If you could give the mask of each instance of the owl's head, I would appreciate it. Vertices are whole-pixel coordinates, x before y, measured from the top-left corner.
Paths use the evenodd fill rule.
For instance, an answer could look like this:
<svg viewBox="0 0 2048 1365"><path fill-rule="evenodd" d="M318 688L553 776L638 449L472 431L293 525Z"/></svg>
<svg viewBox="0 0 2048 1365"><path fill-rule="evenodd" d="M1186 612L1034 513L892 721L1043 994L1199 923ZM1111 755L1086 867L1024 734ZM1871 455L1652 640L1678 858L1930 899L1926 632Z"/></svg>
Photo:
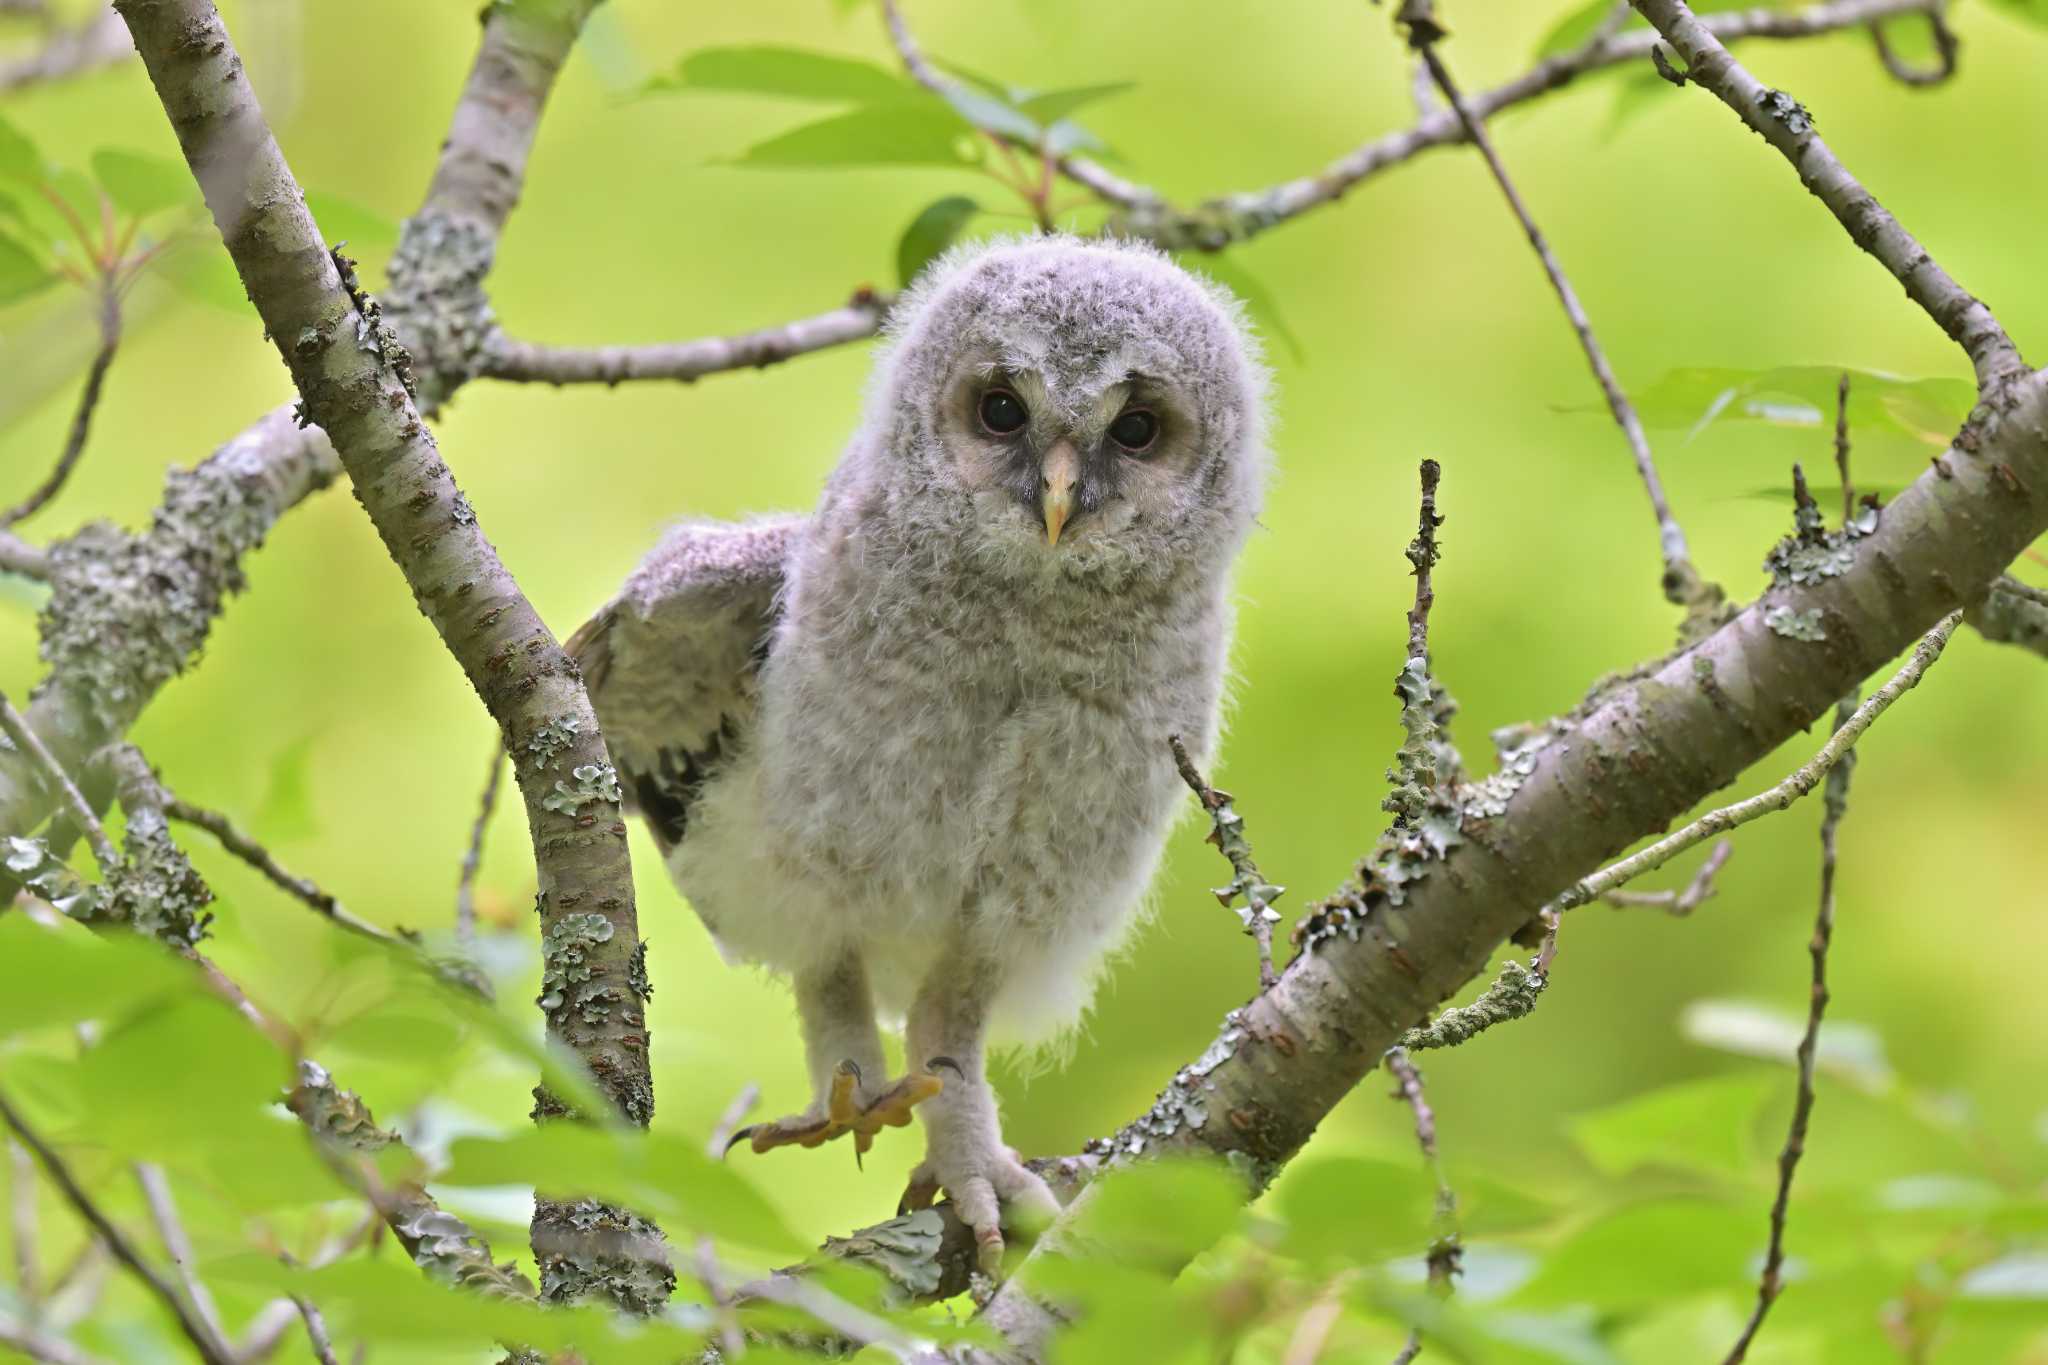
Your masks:
<svg viewBox="0 0 2048 1365"><path fill-rule="evenodd" d="M873 400L884 480L941 499L983 539L984 556L1027 572L1084 575L1095 569L1169 567L1174 560L1229 558L1258 511L1265 471L1263 366L1236 299L1148 245L1043 235L957 249L934 264L898 304Z"/></svg>

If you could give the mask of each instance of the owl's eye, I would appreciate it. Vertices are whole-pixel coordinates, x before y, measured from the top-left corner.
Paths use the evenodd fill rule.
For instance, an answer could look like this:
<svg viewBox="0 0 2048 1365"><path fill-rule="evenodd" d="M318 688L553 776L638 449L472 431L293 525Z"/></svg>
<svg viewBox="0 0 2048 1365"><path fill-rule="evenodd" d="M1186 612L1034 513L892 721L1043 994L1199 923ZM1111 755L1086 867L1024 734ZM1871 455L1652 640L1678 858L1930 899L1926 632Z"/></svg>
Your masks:
<svg viewBox="0 0 2048 1365"><path fill-rule="evenodd" d="M1022 400L1010 390L993 387L981 396L978 411L980 419L987 431L997 435L1013 434L1025 425L1028 415Z"/></svg>
<svg viewBox="0 0 2048 1365"><path fill-rule="evenodd" d="M1134 454L1143 452L1153 444L1158 432L1158 420L1152 412L1142 409L1130 409L1121 414L1109 427L1109 435L1123 450Z"/></svg>

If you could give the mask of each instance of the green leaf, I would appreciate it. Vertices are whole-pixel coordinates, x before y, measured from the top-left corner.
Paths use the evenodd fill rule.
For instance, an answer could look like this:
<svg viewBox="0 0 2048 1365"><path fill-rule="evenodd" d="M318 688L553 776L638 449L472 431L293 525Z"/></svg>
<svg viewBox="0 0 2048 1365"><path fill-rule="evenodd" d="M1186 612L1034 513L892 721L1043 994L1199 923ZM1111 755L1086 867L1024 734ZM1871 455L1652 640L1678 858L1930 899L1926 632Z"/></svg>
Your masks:
<svg viewBox="0 0 2048 1365"><path fill-rule="evenodd" d="M1753 1127L1764 1100L1782 1084L1770 1073L1746 1072L1662 1088L1579 1118L1571 1126L1572 1136L1591 1161L1606 1175L1621 1175L1642 1166L1657 1166L1737 1178L1747 1176L1756 1161Z"/></svg>
<svg viewBox="0 0 2048 1365"><path fill-rule="evenodd" d="M1035 144L1043 131L1039 123L1008 102L961 86L949 86L940 94L944 101L972 126L1010 137L1023 142Z"/></svg>
<svg viewBox="0 0 2048 1365"><path fill-rule="evenodd" d="M1125 81L1099 84L1045 92L1015 101L1015 109L1040 124L1055 124L1083 107L1134 89L1136 83Z"/></svg>
<svg viewBox="0 0 2048 1365"><path fill-rule="evenodd" d="M1585 1303L1608 1309L1645 1308L1700 1291L1752 1288L1752 1260L1763 1248L1767 1232L1762 1210L1696 1200L1671 1200L1634 1205L1593 1221L1547 1257L1536 1277L1513 1297L1536 1303Z"/></svg>
<svg viewBox="0 0 2048 1365"><path fill-rule="evenodd" d="M93 177L119 208L139 218L200 200L199 190L186 166L166 159L116 148L104 148L94 152L90 160Z"/></svg>
<svg viewBox="0 0 2048 1365"><path fill-rule="evenodd" d="M1275 1193L1278 1211L1287 1225L1284 1246L1306 1261L1354 1263L1419 1252L1430 1243L1435 1187L1418 1165L1355 1157L1295 1161L1284 1174Z"/></svg>
<svg viewBox="0 0 2048 1365"><path fill-rule="evenodd" d="M68 1026L88 1019L115 1020L134 1010L153 1007L166 1000L196 994L202 989L195 974L161 948L131 935L100 936L69 922L46 928L20 913L0 915L0 1039L32 1029L56 1025Z"/></svg>
<svg viewBox="0 0 2048 1365"><path fill-rule="evenodd" d="M1205 274L1235 294L1261 328L1278 337L1297 364L1306 362L1306 354L1298 337L1287 323L1272 294L1261 281L1245 269L1241 258L1236 254L1185 252L1176 256L1183 266L1199 274Z"/></svg>
<svg viewBox="0 0 2048 1365"><path fill-rule="evenodd" d="M898 278L901 285L908 286L930 261L948 248L966 225L981 210L976 200L963 196L946 196L931 203L916 216L905 230L898 246L897 257Z"/></svg>
<svg viewBox="0 0 2048 1365"><path fill-rule="evenodd" d="M1632 395L1645 425L1669 428L1686 427L1688 441L1718 421L1750 421L1797 428L1832 428L1838 382L1846 366L1783 366L1757 370L1722 367L1691 367L1668 371ZM1875 429L1902 435L1937 450L1945 448L1975 399L1969 381L1946 378L1910 379L1886 373L1848 368L1851 382L1848 416L1853 433ZM1606 411L1599 404L1573 404L1572 411Z"/></svg>
<svg viewBox="0 0 2048 1365"><path fill-rule="evenodd" d="M1150 1266L1169 1278L1178 1268L1230 1232L1242 1218L1246 1192L1244 1182L1218 1163L1192 1160L1157 1160L1111 1171L1096 1180L1070 1222L1074 1237L1094 1254L1104 1254L1133 1267Z"/></svg>
<svg viewBox="0 0 2048 1365"><path fill-rule="evenodd" d="M793 129L749 148L729 164L752 168L817 168L868 165L932 165L958 168L971 164L971 156L962 148L967 131L955 114L935 98L920 101L858 109Z"/></svg>
<svg viewBox="0 0 2048 1365"><path fill-rule="evenodd" d="M1791 1065L1805 1030L1805 1019L1767 1005L1732 999L1708 999L1689 1004L1681 1016L1680 1030L1687 1039L1707 1047ZM1816 1066L1875 1094L1891 1089L1896 1079L1886 1055L1882 1038L1871 1028L1853 1021L1824 1021L1817 1041Z"/></svg>
<svg viewBox="0 0 2048 1365"><path fill-rule="evenodd" d="M893 72L866 61L798 48L770 45L706 48L683 57L672 74L649 83L650 91L696 90L754 94L794 99L867 104L896 102L916 95L920 88Z"/></svg>
<svg viewBox="0 0 2048 1365"><path fill-rule="evenodd" d="M42 177L45 162L32 141L4 116L0 116L0 179L36 181Z"/></svg>
<svg viewBox="0 0 2048 1365"><path fill-rule="evenodd" d="M466 1138L454 1143L450 1168L436 1183L450 1185L536 1185L559 1197L578 1195L602 1199L641 1211L661 1223L672 1239L682 1243L684 1230L775 1253L798 1253L806 1249L764 1200L733 1167L708 1157L696 1144L674 1135L625 1129L603 1130L558 1123L496 1139Z"/></svg>

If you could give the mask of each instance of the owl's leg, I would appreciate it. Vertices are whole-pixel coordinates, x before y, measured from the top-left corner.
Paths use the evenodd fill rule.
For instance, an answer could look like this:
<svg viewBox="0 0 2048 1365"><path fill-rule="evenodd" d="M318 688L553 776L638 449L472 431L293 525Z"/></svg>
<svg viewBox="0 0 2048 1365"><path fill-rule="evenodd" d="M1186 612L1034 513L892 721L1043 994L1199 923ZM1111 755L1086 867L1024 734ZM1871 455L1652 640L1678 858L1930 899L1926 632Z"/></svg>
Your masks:
<svg viewBox="0 0 2048 1365"><path fill-rule="evenodd" d="M994 1097L985 1074L985 1042L988 1002L997 977L991 962L957 951L944 954L925 980L909 1015L906 1044L909 1056L958 1072L958 1077L918 1109L927 1133L927 1155L911 1176L904 1207L927 1206L941 1187L951 1196L956 1211L976 1236L981 1269L992 1276L999 1271L1004 1247L1002 1224L1005 1211L1021 1211L1032 1223L1051 1218L1061 1207L1048 1186L1003 1143Z"/></svg>
<svg viewBox="0 0 2048 1365"><path fill-rule="evenodd" d="M855 1134L856 1156L866 1153L880 1127L908 1125L911 1108L943 1087L940 1079L916 1071L891 1083L886 1073L865 967L857 954L849 953L819 968L797 974L794 989L815 1098L807 1111L735 1132L733 1142L747 1139L756 1153L791 1145L813 1148L849 1132Z"/></svg>

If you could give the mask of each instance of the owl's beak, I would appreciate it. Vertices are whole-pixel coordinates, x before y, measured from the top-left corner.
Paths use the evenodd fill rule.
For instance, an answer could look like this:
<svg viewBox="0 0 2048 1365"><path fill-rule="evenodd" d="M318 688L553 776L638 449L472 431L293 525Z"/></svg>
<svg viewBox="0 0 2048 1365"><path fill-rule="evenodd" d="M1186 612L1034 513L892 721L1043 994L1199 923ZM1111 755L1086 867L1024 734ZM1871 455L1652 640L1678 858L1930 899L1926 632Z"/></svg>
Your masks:
<svg viewBox="0 0 2048 1365"><path fill-rule="evenodd" d="M1079 458L1071 442L1060 439L1048 452L1043 463L1041 481L1041 502L1042 516L1048 545L1056 545L1061 533L1071 514L1073 506L1073 491L1079 477Z"/></svg>

